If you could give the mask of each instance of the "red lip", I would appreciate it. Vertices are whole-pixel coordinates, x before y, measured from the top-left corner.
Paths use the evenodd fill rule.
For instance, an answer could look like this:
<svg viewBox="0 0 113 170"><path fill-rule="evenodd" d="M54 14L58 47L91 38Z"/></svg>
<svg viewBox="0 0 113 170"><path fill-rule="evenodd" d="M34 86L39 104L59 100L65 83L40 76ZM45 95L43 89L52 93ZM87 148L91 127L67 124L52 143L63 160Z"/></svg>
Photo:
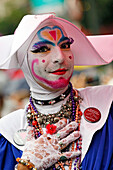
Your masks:
<svg viewBox="0 0 113 170"><path fill-rule="evenodd" d="M54 72L51 73L57 75L62 75L66 73L67 70L63 68L64 69L59 69L54 71Z"/></svg>

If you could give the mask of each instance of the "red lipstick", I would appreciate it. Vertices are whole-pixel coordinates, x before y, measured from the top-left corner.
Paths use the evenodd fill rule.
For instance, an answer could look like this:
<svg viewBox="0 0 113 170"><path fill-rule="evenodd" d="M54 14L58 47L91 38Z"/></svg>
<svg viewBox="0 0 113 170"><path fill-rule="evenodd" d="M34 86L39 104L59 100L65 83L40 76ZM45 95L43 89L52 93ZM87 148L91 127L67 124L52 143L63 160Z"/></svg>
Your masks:
<svg viewBox="0 0 113 170"><path fill-rule="evenodd" d="M58 75L62 75L66 73L67 70L64 68L62 69L58 69L52 72L52 74Z"/></svg>

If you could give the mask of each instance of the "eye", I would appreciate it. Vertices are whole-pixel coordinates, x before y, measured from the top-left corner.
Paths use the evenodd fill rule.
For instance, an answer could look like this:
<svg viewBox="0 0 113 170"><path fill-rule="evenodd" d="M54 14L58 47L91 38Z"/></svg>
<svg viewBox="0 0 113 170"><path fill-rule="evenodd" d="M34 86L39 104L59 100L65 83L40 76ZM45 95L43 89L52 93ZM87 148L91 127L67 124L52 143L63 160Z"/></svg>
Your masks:
<svg viewBox="0 0 113 170"><path fill-rule="evenodd" d="M67 38L69 39L67 40L60 45L60 48L63 49L70 49L70 45L75 41L71 38Z"/></svg>
<svg viewBox="0 0 113 170"><path fill-rule="evenodd" d="M64 42L66 43L62 43L60 46L61 49L69 49L70 47L70 43L68 42Z"/></svg>
<svg viewBox="0 0 113 170"><path fill-rule="evenodd" d="M31 52L36 53L42 53L50 51L50 48L47 46L43 46L39 47L36 48L32 49L31 48Z"/></svg>

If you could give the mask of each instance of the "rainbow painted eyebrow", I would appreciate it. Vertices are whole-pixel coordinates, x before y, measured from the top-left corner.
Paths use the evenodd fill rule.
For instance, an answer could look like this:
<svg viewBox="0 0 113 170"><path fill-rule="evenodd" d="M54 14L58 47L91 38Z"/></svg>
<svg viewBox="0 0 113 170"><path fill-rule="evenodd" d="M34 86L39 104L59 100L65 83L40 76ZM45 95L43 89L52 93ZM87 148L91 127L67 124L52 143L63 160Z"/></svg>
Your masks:
<svg viewBox="0 0 113 170"><path fill-rule="evenodd" d="M44 41L45 42L38 42L33 45L30 51L34 53L42 52L46 52L51 50L50 49L47 45L48 44L52 44L52 42L48 42Z"/></svg>
<svg viewBox="0 0 113 170"><path fill-rule="evenodd" d="M54 46L55 44L53 42L46 40L44 41L40 41L36 43L33 45L31 50L34 50L43 46L46 46L46 44L49 44Z"/></svg>
<svg viewBox="0 0 113 170"><path fill-rule="evenodd" d="M53 42L46 40L42 41L40 41L36 43L32 46L31 51L32 52L37 53L35 52L40 52L40 49L45 47L47 51L50 51L50 48L46 45L49 44L55 46L55 44ZM57 44L58 46L61 42L63 44L64 42L64 44L66 43L70 44L69 45L73 43L75 41L71 38L66 37L62 37ZM66 41L67 42L65 42L65 41Z"/></svg>
<svg viewBox="0 0 113 170"><path fill-rule="evenodd" d="M61 38L57 44L59 44L63 42L64 41L69 42L67 43L72 44L74 42L73 38L64 37L62 38Z"/></svg>

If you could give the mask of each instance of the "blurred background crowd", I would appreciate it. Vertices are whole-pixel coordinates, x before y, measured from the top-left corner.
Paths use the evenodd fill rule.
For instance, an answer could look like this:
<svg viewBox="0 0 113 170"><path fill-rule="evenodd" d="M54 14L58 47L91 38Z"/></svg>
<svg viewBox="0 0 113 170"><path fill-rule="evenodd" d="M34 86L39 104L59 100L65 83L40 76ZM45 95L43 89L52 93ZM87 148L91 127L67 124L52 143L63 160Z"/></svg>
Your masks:
<svg viewBox="0 0 113 170"><path fill-rule="evenodd" d="M113 0L21 0L0 0L0 36L6 35L13 34L20 21L24 15L29 14L35 14L42 13L55 12L57 16L64 18L70 21L82 30L86 35L109 34L113 34ZM0 118L11 112L15 110L20 108L24 108L25 104L27 103L29 99L30 91L23 74L21 70L17 70L0 70ZM82 88L88 86L107 84L113 85L113 62L108 65L104 66L84 66L86 67L80 66L75 66L73 75L71 81L75 88ZM7 45L6 48L7 51Z"/></svg>

